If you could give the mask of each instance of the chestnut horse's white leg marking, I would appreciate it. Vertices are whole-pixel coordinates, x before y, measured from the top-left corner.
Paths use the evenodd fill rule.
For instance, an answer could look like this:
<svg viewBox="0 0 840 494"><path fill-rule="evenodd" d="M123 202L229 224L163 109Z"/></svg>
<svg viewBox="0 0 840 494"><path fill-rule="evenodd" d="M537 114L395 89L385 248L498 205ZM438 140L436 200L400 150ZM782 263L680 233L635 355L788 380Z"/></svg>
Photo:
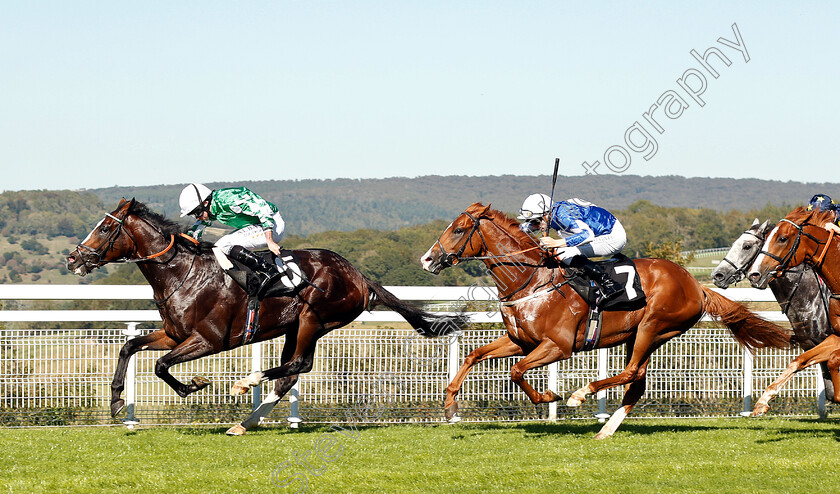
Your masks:
<svg viewBox="0 0 840 494"><path fill-rule="evenodd" d="M588 394L592 393L590 386L590 384L579 389L572 394L569 398L567 402L567 406L572 407L576 407L581 405L585 399Z"/></svg>
<svg viewBox="0 0 840 494"><path fill-rule="evenodd" d="M611 416L607 422L595 437L595 439L606 439L613 435L627 415L629 410L630 406L621 406Z"/></svg>
<svg viewBox="0 0 840 494"><path fill-rule="evenodd" d="M254 372L247 377L243 379L239 380L235 382L231 389L231 394L235 396L245 394L251 387L259 385L264 379L264 375L263 372Z"/></svg>

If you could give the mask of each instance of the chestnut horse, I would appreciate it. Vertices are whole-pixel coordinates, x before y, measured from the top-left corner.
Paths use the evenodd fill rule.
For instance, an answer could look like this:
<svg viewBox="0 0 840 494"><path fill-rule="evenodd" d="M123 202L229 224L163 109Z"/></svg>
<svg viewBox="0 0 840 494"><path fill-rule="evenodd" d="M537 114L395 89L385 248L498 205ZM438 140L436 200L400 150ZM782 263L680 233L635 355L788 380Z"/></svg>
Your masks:
<svg viewBox="0 0 840 494"><path fill-rule="evenodd" d="M511 378L535 404L556 401L561 398L551 390L537 392L523 377L527 371L568 357L583 348L588 307L584 301L566 282L566 272L540 250L532 237L520 231L518 223L500 212L476 203L459 215L421 259L424 269L436 274L445 268L470 259L481 259L492 274L498 288L502 314L507 332L497 340L470 353L447 390L445 413L449 420L456 419L457 405L455 398L472 366L484 360L517 355L525 356L511 368ZM664 343L693 327L706 312L721 319L740 343L750 348L790 346L790 336L785 330L757 316L742 306L702 286L683 268L665 259L640 259L634 261L648 300L645 307L631 312L611 311L603 313L602 332L598 347L627 346L626 368L618 375L594 382L574 392L568 400L568 406L579 406L588 394L620 385L627 385L622 403L595 437L599 439L610 437L643 394L646 386L646 372L651 354Z"/></svg>
<svg viewBox="0 0 840 494"><path fill-rule="evenodd" d="M834 212L808 211L802 207L787 214L769 234L761 251L749 270L748 277L754 287L763 288L787 270L802 264L807 264L820 273L833 294L840 292L840 246L836 237L822 226L834 221ZM794 374L812 365L826 362L833 384L833 401L840 401L840 336L832 333L819 344L795 358L783 372L765 391L754 407L752 416L761 416L769 410L769 402ZM834 328L840 327L840 301L832 294L829 309L829 320Z"/></svg>
<svg viewBox="0 0 840 494"><path fill-rule="evenodd" d="M127 364L132 355L142 350L169 350L156 362L155 373L183 398L211 384L207 379L196 375L188 385L179 381L168 372L171 366L242 346L248 295L219 266L208 243L197 244L181 234L183 227L150 210L143 203L123 199L115 210L105 216L67 258L67 269L82 276L109 262L135 262L151 286L163 322L162 327L146 335L127 341L121 350L112 385L111 414L115 417L125 405L120 396L123 390ZM381 304L396 310L423 336L435 336L439 328L459 328L466 323L462 316L432 315L400 300L378 284L368 279L344 258L328 249L294 250L303 270L311 283L290 296L265 299L261 305L259 319L261 326L249 343L268 340L285 335L280 366L252 374L232 385L231 394L240 395L264 381L277 380L274 389L248 419L227 431L231 435L241 435L250 427L257 425L296 382L299 374L311 371L316 342L324 335L351 322L363 311Z"/></svg>

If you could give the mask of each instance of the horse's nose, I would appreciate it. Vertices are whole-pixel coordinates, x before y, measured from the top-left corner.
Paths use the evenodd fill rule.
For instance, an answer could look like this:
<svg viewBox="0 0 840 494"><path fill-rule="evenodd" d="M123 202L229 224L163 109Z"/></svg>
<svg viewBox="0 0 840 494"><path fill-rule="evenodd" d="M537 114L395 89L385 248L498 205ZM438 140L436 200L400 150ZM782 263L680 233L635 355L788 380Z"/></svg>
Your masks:
<svg viewBox="0 0 840 494"><path fill-rule="evenodd" d="M748 279L750 280L751 284L757 284L759 281L761 277L760 273L753 271L748 274Z"/></svg>
<svg viewBox="0 0 840 494"><path fill-rule="evenodd" d="M724 279L724 275L720 272L715 272L711 274L714 281L721 281Z"/></svg>

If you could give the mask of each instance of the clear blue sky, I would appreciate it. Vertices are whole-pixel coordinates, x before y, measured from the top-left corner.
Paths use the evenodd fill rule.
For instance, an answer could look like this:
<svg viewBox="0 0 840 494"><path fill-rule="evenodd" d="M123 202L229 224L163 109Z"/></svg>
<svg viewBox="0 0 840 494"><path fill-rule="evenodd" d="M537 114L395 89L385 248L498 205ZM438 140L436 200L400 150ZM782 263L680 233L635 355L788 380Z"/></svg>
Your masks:
<svg viewBox="0 0 840 494"><path fill-rule="evenodd" d="M840 111L838 48L840 44L840 2L589 2L529 1L423 2L321 1L203 2L5 2L0 22L0 162L4 171L0 190L84 188L213 181L438 175L550 174L555 156L562 157L561 174L583 175L582 162L601 161L610 145L628 147L624 132L637 120L657 140L657 153L647 160L633 150L627 174L766 178L780 180L837 182ZM729 67L712 58L720 77L708 79L701 108L676 83L687 69L701 69L689 50L705 53L713 45L732 61ZM657 134L642 116L669 89L681 95L689 105L678 118L655 117L665 133ZM736 22L750 58L716 41L721 37L735 41L732 24ZM643 134L635 133L636 146L643 144ZM621 153L610 156L620 165Z"/></svg>

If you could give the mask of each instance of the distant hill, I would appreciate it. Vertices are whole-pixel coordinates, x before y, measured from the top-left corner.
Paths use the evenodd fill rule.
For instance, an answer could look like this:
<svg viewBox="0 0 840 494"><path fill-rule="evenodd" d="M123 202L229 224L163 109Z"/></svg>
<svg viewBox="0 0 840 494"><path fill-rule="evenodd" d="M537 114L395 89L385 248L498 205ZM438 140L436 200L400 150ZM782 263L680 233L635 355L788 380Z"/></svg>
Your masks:
<svg viewBox="0 0 840 494"><path fill-rule="evenodd" d="M212 188L245 185L277 205L287 223L289 234L304 235L331 230L346 231L361 229L393 230L403 227L424 224L437 219L450 220L473 202L492 203L492 207L514 213L528 194L539 192L550 193L551 176L524 176L506 175L476 177L464 176L426 176L415 178L250 181L231 183L206 183ZM581 197L609 209L622 210L638 200L646 200L657 205L667 207L709 208L719 211L759 209L769 204L802 204L816 192L840 196L840 184L789 182L749 179L658 177L626 175L559 177L554 198ZM177 198L184 184L140 187L116 187L87 190L99 198L108 209L114 207L122 197L134 197L173 218L178 218Z"/></svg>

